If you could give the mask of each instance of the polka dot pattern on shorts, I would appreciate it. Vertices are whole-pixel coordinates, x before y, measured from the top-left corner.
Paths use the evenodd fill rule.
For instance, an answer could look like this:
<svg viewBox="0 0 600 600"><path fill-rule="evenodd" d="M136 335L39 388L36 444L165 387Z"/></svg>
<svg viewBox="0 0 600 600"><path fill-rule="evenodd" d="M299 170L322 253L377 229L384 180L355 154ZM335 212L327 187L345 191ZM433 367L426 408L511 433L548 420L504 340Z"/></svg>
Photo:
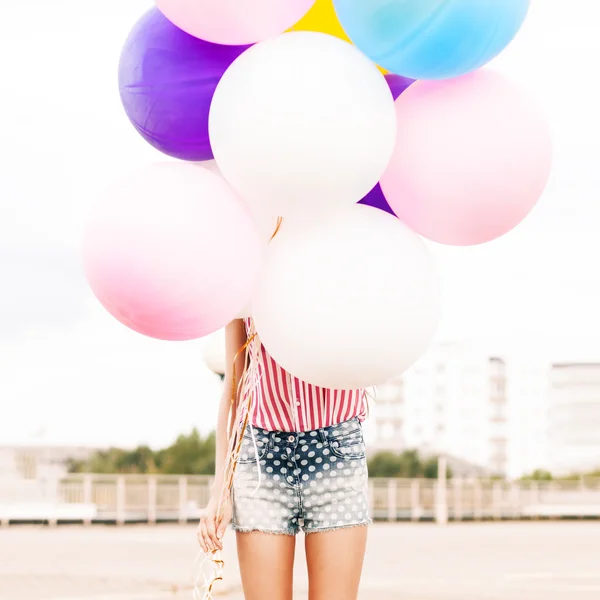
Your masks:
<svg viewBox="0 0 600 600"><path fill-rule="evenodd" d="M244 435L240 457L233 483L233 529L240 531L258 530L273 533L296 534L301 529L308 533L370 523L368 500L368 476L361 422L355 418L347 422L311 432L270 432L254 427ZM257 466L260 466L260 480Z"/></svg>

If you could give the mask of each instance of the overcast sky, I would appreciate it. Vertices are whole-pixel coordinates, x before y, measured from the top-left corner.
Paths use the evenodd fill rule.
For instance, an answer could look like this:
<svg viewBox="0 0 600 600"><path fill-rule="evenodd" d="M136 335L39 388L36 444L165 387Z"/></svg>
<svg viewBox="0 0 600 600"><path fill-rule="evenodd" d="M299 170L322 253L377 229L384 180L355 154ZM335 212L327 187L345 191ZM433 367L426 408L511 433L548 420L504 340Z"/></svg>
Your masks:
<svg viewBox="0 0 600 600"><path fill-rule="evenodd" d="M5 0L0 19L0 54L3 66L0 87L0 341L0 444L38 440L50 443L114 444L165 444L195 424L205 431L213 427L220 383L202 364L203 341L183 344L160 343L134 334L109 317L90 295L81 271L78 247L82 223L95 192L138 165L162 158L133 131L121 108L115 81L119 50L131 26L151 3L140 0L89 2L82 0ZM600 360L600 271L597 266L600 249L600 120L598 116L598 7L589 0L542 0L533 0L533 9L519 37L493 65L527 87L536 95L551 122L555 139L555 166L547 192L525 223L497 242L470 249L432 247L443 274L445 291L444 317L439 340L478 339L493 352L529 351L556 360Z"/></svg>

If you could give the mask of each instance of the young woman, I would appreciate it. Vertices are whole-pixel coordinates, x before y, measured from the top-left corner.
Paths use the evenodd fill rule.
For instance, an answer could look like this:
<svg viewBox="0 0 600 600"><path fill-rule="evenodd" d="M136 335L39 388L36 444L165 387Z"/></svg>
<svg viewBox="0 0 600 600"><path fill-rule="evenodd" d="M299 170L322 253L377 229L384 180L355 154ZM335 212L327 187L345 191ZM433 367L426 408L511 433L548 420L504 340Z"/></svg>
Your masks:
<svg viewBox="0 0 600 600"><path fill-rule="evenodd" d="M282 369L268 354L258 339L252 320L235 320L226 329L226 359L225 390L220 406L217 433L216 481L211 501L198 529L198 539L205 553L222 549L222 537L230 520L236 533L243 589L246 600L292 600L292 580L296 533L306 532L306 552L309 581L309 600L355 600L357 596L370 520L368 512L368 480L364 442L361 423L369 410L365 390L344 391L323 389L298 380ZM239 423L242 415L238 401L232 405L230 392L236 381L240 381L252 395L232 485L232 492L223 511L219 506L228 451L228 423L232 417ZM247 345L246 352L237 353ZM258 376L248 378L249 372Z"/></svg>

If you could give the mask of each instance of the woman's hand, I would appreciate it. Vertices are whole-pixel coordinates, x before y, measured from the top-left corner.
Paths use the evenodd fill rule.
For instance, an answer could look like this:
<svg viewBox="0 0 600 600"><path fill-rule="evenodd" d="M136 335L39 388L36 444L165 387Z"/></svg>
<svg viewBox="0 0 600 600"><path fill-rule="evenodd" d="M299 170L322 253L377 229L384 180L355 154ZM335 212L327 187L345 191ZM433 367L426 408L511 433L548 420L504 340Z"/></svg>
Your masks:
<svg viewBox="0 0 600 600"><path fill-rule="evenodd" d="M231 521L232 515L232 507L230 498L225 502L222 518L218 518L217 512L218 502L218 498L213 497L205 510L205 514L200 521L197 532L198 541L202 549L205 553L211 553L223 549L222 540L227 527Z"/></svg>

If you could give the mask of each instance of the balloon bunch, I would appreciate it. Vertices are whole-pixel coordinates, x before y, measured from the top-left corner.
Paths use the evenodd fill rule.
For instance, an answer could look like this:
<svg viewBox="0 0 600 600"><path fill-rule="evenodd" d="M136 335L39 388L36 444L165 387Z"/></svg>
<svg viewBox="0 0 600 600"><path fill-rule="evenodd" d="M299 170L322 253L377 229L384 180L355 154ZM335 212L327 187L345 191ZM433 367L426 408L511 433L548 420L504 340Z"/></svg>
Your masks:
<svg viewBox="0 0 600 600"><path fill-rule="evenodd" d="M243 312L252 314L260 339L275 359L292 374L320 386L348 389L378 384L404 371L426 350L436 330L439 308L438 284L431 258L421 236L442 244L465 246L483 243L505 234L525 218L542 193L550 173L552 150L549 129L535 102L503 75L482 67L503 50L518 32L529 10L527 0L193 0L156 0L157 6L140 19L126 41L119 66L119 89L127 117L147 142L180 162L161 163L138 173L109 192L90 221L85 240L86 269L92 289L111 314L136 331L161 339L184 340L209 335ZM278 219L281 225L271 241Z"/></svg>

